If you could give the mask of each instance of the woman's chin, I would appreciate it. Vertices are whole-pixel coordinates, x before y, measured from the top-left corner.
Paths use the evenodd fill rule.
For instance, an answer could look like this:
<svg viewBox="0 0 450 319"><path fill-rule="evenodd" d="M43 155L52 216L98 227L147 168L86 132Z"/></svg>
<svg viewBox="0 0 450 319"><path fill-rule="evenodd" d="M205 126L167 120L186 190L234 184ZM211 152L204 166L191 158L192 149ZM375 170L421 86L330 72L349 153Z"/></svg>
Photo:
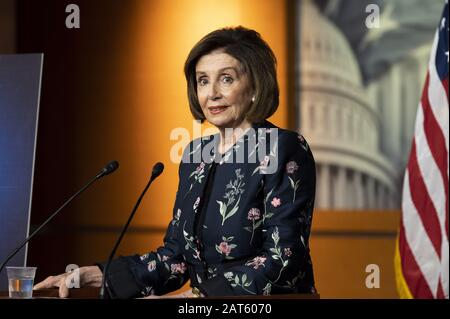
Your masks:
<svg viewBox="0 0 450 319"><path fill-rule="evenodd" d="M208 122L213 125L219 128L223 128L232 127L232 119L227 118L225 117L214 116L207 118Z"/></svg>

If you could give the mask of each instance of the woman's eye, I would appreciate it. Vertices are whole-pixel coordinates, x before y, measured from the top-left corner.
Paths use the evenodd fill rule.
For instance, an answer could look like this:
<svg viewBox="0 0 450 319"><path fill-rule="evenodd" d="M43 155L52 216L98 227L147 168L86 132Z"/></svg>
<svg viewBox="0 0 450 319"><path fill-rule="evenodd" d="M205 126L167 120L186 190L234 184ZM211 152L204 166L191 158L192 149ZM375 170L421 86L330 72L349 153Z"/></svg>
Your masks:
<svg viewBox="0 0 450 319"><path fill-rule="evenodd" d="M229 84L233 83L233 78L229 76L224 76L222 80L223 82Z"/></svg>
<svg viewBox="0 0 450 319"><path fill-rule="evenodd" d="M198 85L203 86L207 84L208 83L206 79L202 78L197 81Z"/></svg>

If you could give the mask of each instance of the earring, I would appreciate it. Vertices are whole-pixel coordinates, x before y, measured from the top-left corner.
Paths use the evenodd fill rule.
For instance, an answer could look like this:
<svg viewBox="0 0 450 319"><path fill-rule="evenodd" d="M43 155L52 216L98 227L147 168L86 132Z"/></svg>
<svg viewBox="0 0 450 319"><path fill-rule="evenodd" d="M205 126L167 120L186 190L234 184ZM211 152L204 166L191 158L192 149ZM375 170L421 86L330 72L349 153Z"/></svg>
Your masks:
<svg viewBox="0 0 450 319"><path fill-rule="evenodd" d="M255 101L255 96L253 96L251 100L253 104Z"/></svg>

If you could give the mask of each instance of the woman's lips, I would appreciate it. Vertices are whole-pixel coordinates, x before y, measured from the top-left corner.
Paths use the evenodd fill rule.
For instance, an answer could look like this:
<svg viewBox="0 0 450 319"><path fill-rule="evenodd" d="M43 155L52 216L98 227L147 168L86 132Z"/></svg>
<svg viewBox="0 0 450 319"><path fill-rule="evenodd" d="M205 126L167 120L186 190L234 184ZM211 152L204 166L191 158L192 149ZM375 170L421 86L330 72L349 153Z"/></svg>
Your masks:
<svg viewBox="0 0 450 319"><path fill-rule="evenodd" d="M218 114L224 111L229 107L227 106L210 106L212 107L208 107L209 112L214 115Z"/></svg>

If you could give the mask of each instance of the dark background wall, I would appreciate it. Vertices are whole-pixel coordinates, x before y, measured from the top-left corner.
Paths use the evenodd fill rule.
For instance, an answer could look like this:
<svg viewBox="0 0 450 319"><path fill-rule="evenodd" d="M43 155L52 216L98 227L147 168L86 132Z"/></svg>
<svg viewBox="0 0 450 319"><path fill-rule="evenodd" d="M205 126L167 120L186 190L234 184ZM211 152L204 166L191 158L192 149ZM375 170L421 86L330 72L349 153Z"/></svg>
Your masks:
<svg viewBox="0 0 450 319"><path fill-rule="evenodd" d="M0 52L4 54L15 53L16 49L16 0L2 0L0 3Z"/></svg>

